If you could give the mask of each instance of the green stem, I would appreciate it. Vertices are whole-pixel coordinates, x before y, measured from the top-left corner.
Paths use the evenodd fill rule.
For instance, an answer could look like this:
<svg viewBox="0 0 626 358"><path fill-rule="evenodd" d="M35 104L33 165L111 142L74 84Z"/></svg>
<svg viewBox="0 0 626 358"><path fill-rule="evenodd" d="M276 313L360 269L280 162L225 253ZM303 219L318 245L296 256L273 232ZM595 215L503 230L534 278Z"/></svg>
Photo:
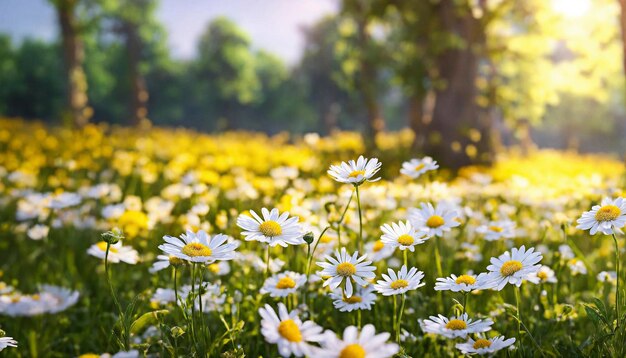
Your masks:
<svg viewBox="0 0 626 358"><path fill-rule="evenodd" d="M396 341L399 345L400 343L400 338L401 322L405 305L406 298L406 294L404 292L402 295L402 301L400 310L397 322L396 337Z"/></svg>
<svg viewBox="0 0 626 358"><path fill-rule="evenodd" d="M363 241L362 234L362 227L363 229L362 220L362 213L360 197L359 190L359 186L355 184L355 189L356 193L358 210L359 222L359 235L358 250L361 255L363 253L362 242Z"/></svg>
<svg viewBox="0 0 626 358"><path fill-rule="evenodd" d="M268 243L266 251L266 256L265 265L266 263L265 272L265 279L267 279L269 275L270 257L270 247Z"/></svg>
<svg viewBox="0 0 626 358"><path fill-rule="evenodd" d="M394 331L397 323L397 300L396 295L393 295L393 323Z"/></svg>
<svg viewBox="0 0 626 358"><path fill-rule="evenodd" d="M405 250L403 250L404 263L405 264L403 265L407 267L408 270L408 262L407 251L408 251L406 248Z"/></svg>
<svg viewBox="0 0 626 358"><path fill-rule="evenodd" d="M437 238L435 238L435 259L437 270L438 277L443 277L442 268L441 258L440 254L439 243L439 239Z"/></svg>
<svg viewBox="0 0 626 358"><path fill-rule="evenodd" d="M615 247L615 256L616 278L616 293L615 297L616 315L616 324L615 331L617 331L619 327L620 323L620 293L619 285L620 279L620 267L619 252L619 248L618 241L615 234L613 232L612 236L614 241Z"/></svg>
<svg viewBox="0 0 626 358"><path fill-rule="evenodd" d="M354 195L355 191L352 191L349 199L345 207L338 223L337 222L337 227L338 241L340 244L341 240L341 225L343 221L351 202Z"/></svg>
<svg viewBox="0 0 626 358"><path fill-rule="evenodd" d="M468 292L464 292L463 295L463 307L462 314L465 314L467 311L467 300Z"/></svg>
<svg viewBox="0 0 626 358"><path fill-rule="evenodd" d="M515 291L515 295L517 312L518 324L518 340L522 339L521 338L521 325L522 317L521 319L520 300L520 292L521 288L516 286Z"/></svg>
<svg viewBox="0 0 626 358"><path fill-rule="evenodd" d="M129 351L130 347L126 338L125 322L124 313L118 300L113 287L109 269L108 257L110 250L110 244L108 241L107 243L105 255L105 272L108 284L114 301L117 308L119 312L121 325L120 323L122 338L123 343L124 341L124 349Z"/></svg>

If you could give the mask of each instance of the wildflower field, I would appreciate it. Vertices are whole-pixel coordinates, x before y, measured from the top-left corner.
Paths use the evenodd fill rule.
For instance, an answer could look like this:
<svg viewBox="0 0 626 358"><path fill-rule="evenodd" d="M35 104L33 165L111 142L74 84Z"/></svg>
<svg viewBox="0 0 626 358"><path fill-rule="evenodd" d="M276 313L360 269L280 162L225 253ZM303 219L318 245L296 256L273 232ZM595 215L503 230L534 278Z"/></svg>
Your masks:
<svg viewBox="0 0 626 358"><path fill-rule="evenodd" d="M376 152L367 151L358 133L341 132L329 137L230 133L207 135L185 130L154 128L143 131L94 124L75 131L12 119L0 119L0 355L10 357L282 357L296 356L353 358L402 357L445 357L477 354L518 357L626 357L626 314L622 254L626 221L624 163L615 158L542 150L524 157L514 152L503 153L492 168L467 167L455 174L438 167L436 158L421 157L410 150L411 134L402 132L378 136Z"/></svg>

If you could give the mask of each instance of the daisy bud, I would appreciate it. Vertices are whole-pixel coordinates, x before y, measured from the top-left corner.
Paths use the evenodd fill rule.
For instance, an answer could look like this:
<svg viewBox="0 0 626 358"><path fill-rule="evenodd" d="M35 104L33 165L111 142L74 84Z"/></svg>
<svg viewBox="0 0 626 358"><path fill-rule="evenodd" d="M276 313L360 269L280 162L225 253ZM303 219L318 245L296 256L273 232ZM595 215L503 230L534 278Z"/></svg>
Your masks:
<svg viewBox="0 0 626 358"><path fill-rule="evenodd" d="M117 243L121 240L124 239L124 235L121 229L120 229L116 227L112 230L101 234L102 240L112 245Z"/></svg>
<svg viewBox="0 0 626 358"><path fill-rule="evenodd" d="M314 234L311 232L307 232L303 237L304 241L309 245L314 241Z"/></svg>
<svg viewBox="0 0 626 358"><path fill-rule="evenodd" d="M181 327L177 326L173 327L172 327L170 331L173 338L178 338L182 336L186 332Z"/></svg>

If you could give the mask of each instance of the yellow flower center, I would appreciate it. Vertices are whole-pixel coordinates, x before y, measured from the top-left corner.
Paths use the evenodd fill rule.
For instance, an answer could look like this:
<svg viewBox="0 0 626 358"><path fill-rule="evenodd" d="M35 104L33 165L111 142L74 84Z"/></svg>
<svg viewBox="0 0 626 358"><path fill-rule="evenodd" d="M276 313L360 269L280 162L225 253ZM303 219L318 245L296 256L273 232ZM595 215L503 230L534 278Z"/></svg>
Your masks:
<svg viewBox="0 0 626 358"><path fill-rule="evenodd" d="M407 234L402 234L404 235L399 236L397 240L399 244L405 246L409 246L413 244L414 243L414 239L411 235Z"/></svg>
<svg viewBox="0 0 626 358"><path fill-rule="evenodd" d="M547 273L543 271L539 271L537 274L537 277L543 281L547 280L548 276L548 274Z"/></svg>
<svg viewBox="0 0 626 358"><path fill-rule="evenodd" d="M286 339L291 342L298 342L302 341L302 335L296 323L291 319L286 319L288 320L281 321L278 327L278 331L280 335Z"/></svg>
<svg viewBox="0 0 626 358"><path fill-rule="evenodd" d="M416 166L415 166L414 170L417 171L418 171L424 168L425 166L425 164L421 163L419 164Z"/></svg>
<svg viewBox="0 0 626 358"><path fill-rule="evenodd" d="M620 216L621 212L620 208L614 205L605 205L600 208L597 212L595 216L595 219L602 222L607 221L611 221L616 219Z"/></svg>
<svg viewBox="0 0 626 358"><path fill-rule="evenodd" d="M356 170L354 171L353 171L349 174L349 178L356 178L360 175L364 176L365 175L365 171L363 170Z"/></svg>
<svg viewBox="0 0 626 358"><path fill-rule="evenodd" d="M343 348L341 352L340 353L339 358L363 358L366 356L366 352L362 346L358 344L350 344Z"/></svg>
<svg viewBox="0 0 626 358"><path fill-rule="evenodd" d="M220 269L219 265L218 263L214 263L207 266L208 270L215 274L219 273Z"/></svg>
<svg viewBox="0 0 626 358"><path fill-rule="evenodd" d="M169 257L169 261L171 265L176 266L178 266L184 264L184 261L181 259L175 256L170 255Z"/></svg>
<svg viewBox="0 0 626 358"><path fill-rule="evenodd" d="M105 241L101 241L96 244L98 248L102 251L106 252L107 244ZM109 252L116 253L118 252L117 248L110 246L109 248Z"/></svg>
<svg viewBox="0 0 626 358"><path fill-rule="evenodd" d="M276 221L270 220L260 224L259 229L264 236L269 237L273 237L280 236L282 233L282 229L280 225Z"/></svg>
<svg viewBox="0 0 626 358"><path fill-rule="evenodd" d="M181 249L182 253L190 257L209 256L213 253L212 252L210 248L200 243L197 242L193 242L186 245Z"/></svg>
<svg viewBox="0 0 626 358"><path fill-rule="evenodd" d="M493 231L494 232L498 232L498 233L503 231L503 228L498 226L489 226L489 230Z"/></svg>
<svg viewBox="0 0 626 358"><path fill-rule="evenodd" d="M331 243L333 240L333 238L327 235L324 235L319 239L320 243Z"/></svg>
<svg viewBox="0 0 626 358"><path fill-rule="evenodd" d="M516 260L509 260L503 264L500 270L501 275L507 277L512 275L517 272L521 270L523 266L521 262Z"/></svg>
<svg viewBox="0 0 626 358"><path fill-rule="evenodd" d="M344 302L352 304L358 303L362 302L362 298L358 296L354 296L354 295L350 297L349 298L344 296L342 299Z"/></svg>
<svg viewBox="0 0 626 358"><path fill-rule="evenodd" d="M345 276L343 277L348 277L356 273L356 268L353 264L348 262L344 262L344 263L339 264L336 269L338 275Z"/></svg>
<svg viewBox="0 0 626 358"><path fill-rule="evenodd" d="M461 284L472 285L476 283L476 279L472 276L468 275L461 275L455 280L456 284Z"/></svg>
<svg viewBox="0 0 626 358"><path fill-rule="evenodd" d="M467 325L465 321L457 319L452 319L446 324L445 328L452 330L462 330L467 328Z"/></svg>
<svg viewBox="0 0 626 358"><path fill-rule="evenodd" d="M381 241L379 240L375 242L373 246L373 251L376 252L377 252L383 249L384 247L384 243Z"/></svg>
<svg viewBox="0 0 626 358"><path fill-rule="evenodd" d="M427 220L426 225L431 228L436 228L441 226L445 223L444 218L438 215L433 215Z"/></svg>
<svg viewBox="0 0 626 358"><path fill-rule="evenodd" d="M100 356L99 354L87 353L88 354L83 354L77 357L80 358L100 358Z"/></svg>
<svg viewBox="0 0 626 358"><path fill-rule="evenodd" d="M490 347L492 343L490 340L483 339L480 339L476 340L473 346L474 350L475 349L487 348Z"/></svg>
<svg viewBox="0 0 626 358"><path fill-rule="evenodd" d="M393 290L404 288L408 286L408 281L402 279L398 279L398 280L393 281L390 286Z"/></svg>
<svg viewBox="0 0 626 358"><path fill-rule="evenodd" d="M33 294L31 297L33 300L38 301L40 300L40 295L38 294Z"/></svg>
<svg viewBox="0 0 626 358"><path fill-rule="evenodd" d="M296 283L292 278L288 277L283 277L281 278L280 278L276 285L276 288L279 289L287 289L294 288L296 285Z"/></svg>

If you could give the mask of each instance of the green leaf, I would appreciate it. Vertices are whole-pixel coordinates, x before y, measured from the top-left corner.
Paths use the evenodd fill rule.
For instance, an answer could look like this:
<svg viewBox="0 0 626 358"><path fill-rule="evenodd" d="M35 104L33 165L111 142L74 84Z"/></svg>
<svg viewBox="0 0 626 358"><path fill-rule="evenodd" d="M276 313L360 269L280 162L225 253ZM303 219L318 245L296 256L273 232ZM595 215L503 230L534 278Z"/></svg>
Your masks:
<svg viewBox="0 0 626 358"><path fill-rule="evenodd" d="M149 312L142 315L131 324L130 331L132 334L136 334L140 332L149 325L153 325L158 322L160 316L164 316L170 313L168 310L157 310L155 311Z"/></svg>

